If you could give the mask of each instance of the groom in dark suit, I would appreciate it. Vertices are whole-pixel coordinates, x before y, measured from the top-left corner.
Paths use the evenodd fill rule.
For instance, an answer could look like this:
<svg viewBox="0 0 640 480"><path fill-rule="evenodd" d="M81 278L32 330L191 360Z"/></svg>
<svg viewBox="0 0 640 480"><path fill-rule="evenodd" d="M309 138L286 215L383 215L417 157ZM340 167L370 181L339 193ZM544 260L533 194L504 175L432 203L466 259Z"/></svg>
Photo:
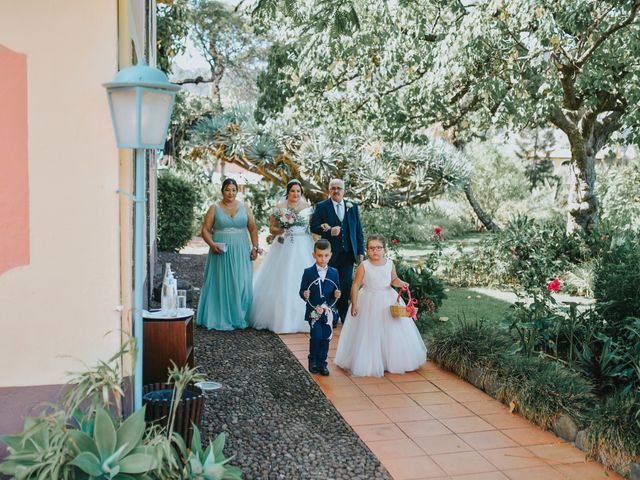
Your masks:
<svg viewBox="0 0 640 480"><path fill-rule="evenodd" d="M345 188L344 181L340 179L332 179L329 183L329 198L317 204L312 218L311 231L330 241L333 253L329 265L337 269L340 277L340 289L343 293L336 305L338 310L339 316L344 324L348 312L354 266L355 262L361 263L364 257L364 239L359 214L358 205L354 202L344 199ZM337 317L334 321L334 326L337 326Z"/></svg>

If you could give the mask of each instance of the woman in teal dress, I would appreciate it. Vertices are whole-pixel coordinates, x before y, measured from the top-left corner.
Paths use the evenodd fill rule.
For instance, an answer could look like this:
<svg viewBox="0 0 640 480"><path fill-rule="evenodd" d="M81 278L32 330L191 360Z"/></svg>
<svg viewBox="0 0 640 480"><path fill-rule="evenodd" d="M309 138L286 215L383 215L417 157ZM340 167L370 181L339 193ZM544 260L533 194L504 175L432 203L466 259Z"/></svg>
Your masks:
<svg viewBox="0 0 640 480"><path fill-rule="evenodd" d="M201 233L203 238L210 248L204 272L204 280L197 312L197 324L209 329L224 330L243 329L248 326L248 316L252 300L252 262L258 255L258 234L253 215L249 207L236 199L238 188L235 179L227 178L222 185L223 198L220 202L210 207L205 217ZM249 244L250 237L252 246Z"/></svg>

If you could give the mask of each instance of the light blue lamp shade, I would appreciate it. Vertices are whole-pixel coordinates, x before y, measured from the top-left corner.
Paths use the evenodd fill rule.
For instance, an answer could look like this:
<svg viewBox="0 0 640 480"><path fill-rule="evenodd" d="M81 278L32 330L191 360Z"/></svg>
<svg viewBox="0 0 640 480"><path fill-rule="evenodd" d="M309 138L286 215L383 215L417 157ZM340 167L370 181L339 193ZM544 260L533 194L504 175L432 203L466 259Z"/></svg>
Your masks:
<svg viewBox="0 0 640 480"><path fill-rule="evenodd" d="M159 149L163 147L169 124L176 94L180 87L169 82L165 74L161 71L143 64L139 64L120 71L112 82L105 83L118 147L123 148L138 148Z"/></svg>

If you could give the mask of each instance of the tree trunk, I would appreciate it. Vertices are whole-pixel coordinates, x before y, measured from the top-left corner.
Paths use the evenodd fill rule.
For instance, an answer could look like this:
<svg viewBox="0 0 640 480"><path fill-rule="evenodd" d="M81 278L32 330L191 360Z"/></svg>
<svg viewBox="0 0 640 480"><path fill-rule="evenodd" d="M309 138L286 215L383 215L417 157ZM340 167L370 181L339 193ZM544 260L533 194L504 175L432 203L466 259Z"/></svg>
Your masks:
<svg viewBox="0 0 640 480"><path fill-rule="evenodd" d="M479 202L472 189L471 182L469 181L465 184L464 189L465 195L474 212L480 221L485 227L488 231L497 231L501 228L495 223L491 217L491 215L484 211Z"/></svg>
<svg viewBox="0 0 640 480"><path fill-rule="evenodd" d="M226 67L220 54L217 48L216 42L217 38L215 36L210 42L209 51L215 63L210 63L212 79L211 80L210 94L212 99L219 105L221 105L220 84L225 72Z"/></svg>
<svg viewBox="0 0 640 480"><path fill-rule="evenodd" d="M585 139L581 136L569 135L572 156L570 165L568 201L567 208L568 212L566 229L568 234L589 233L597 226L598 202L594 190L596 178L595 157L597 150L595 137L593 133L589 133L588 138Z"/></svg>
<svg viewBox="0 0 640 480"><path fill-rule="evenodd" d="M220 83L224 75L225 65L217 64L211 71L212 76L212 80L210 90L210 94L212 99L219 105L221 105Z"/></svg>
<svg viewBox="0 0 640 480"><path fill-rule="evenodd" d="M471 179L468 179L463 188L466 197L472 209L485 228L489 231L499 231L500 227L495 223L490 214L485 211L480 204L472 189ZM454 127L450 129L451 140L454 146L462 152L464 148L465 142L461 141L457 134L457 129Z"/></svg>

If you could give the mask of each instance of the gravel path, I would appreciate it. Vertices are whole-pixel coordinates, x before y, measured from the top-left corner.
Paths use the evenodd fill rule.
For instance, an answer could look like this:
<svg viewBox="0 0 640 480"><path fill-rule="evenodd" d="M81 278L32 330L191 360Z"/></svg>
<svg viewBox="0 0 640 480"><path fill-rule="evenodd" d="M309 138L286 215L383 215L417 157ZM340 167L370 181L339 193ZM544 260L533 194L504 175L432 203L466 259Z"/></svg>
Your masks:
<svg viewBox="0 0 640 480"><path fill-rule="evenodd" d="M195 334L196 364L200 366L208 379L220 382L224 387L208 395L203 418L203 437L213 437L222 430L227 434L226 455L236 455L231 462L243 470L246 479L390 479L380 463L341 416L280 339L274 333L250 329L227 332L209 331L198 327ZM202 255L161 254L158 259L163 262L170 261L178 276L199 287L202 281Z"/></svg>

